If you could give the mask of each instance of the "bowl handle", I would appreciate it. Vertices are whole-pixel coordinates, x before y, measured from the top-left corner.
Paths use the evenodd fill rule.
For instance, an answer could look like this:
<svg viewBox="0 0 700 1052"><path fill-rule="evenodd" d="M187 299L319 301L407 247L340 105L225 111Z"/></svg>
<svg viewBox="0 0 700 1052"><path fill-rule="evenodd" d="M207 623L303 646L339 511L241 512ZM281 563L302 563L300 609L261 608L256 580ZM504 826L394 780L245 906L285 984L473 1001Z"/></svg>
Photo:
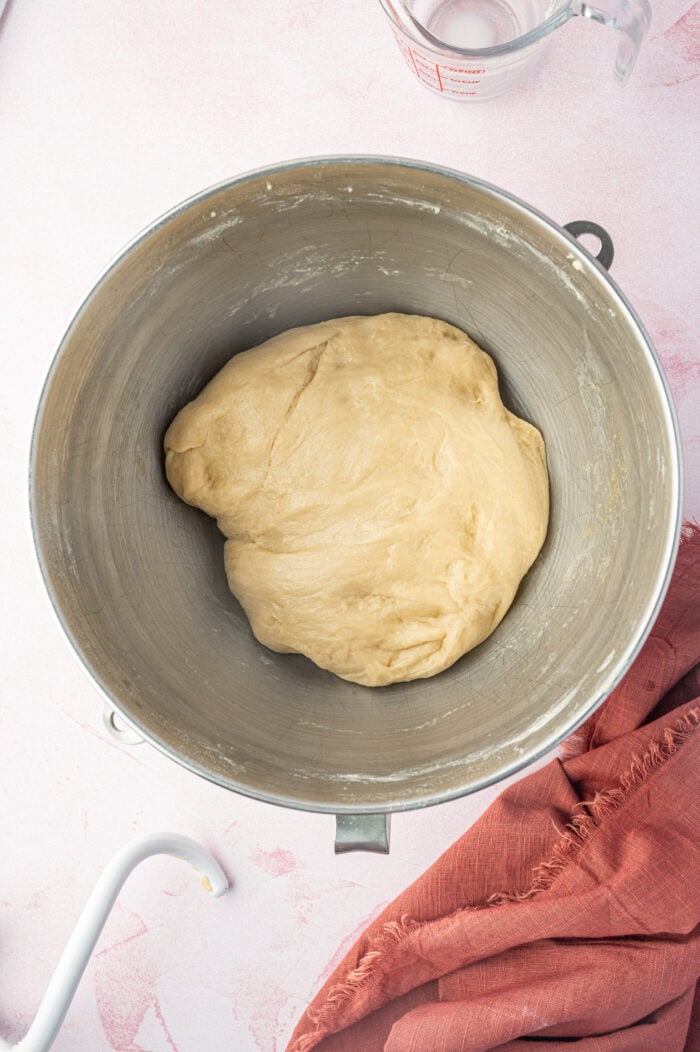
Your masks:
<svg viewBox="0 0 700 1052"><path fill-rule="evenodd" d="M105 703L103 707L103 723L106 729L113 738L124 745L130 746L143 744L145 740L139 733L131 728L109 704Z"/></svg>
<svg viewBox="0 0 700 1052"><path fill-rule="evenodd" d="M598 253L593 257L603 266L605 270L609 270L614 257L614 248L612 239L605 229L592 221L581 220L568 223L563 226L565 230L577 239L584 234L592 234L600 240L600 247Z"/></svg>
<svg viewBox="0 0 700 1052"><path fill-rule="evenodd" d="M342 814L336 815L335 854L358 850L389 854L389 844L390 814Z"/></svg>

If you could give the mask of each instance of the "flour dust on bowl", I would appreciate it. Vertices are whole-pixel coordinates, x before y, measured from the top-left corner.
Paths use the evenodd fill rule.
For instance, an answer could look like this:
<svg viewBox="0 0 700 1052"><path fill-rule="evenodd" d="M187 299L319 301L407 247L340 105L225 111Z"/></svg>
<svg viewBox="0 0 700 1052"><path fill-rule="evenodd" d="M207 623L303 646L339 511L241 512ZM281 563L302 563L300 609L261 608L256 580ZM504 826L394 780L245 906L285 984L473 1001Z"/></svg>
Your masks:
<svg viewBox="0 0 700 1052"><path fill-rule="evenodd" d="M136 239L97 282L62 340L40 402L32 451L31 497L36 546L47 586L62 623L92 677L128 724L173 758L225 787L274 803L350 816L414 808L465 794L510 775L564 738L594 710L625 672L650 629L667 585L679 534L679 450L673 411L658 360L639 321L608 275L565 231L511 196L464 175L411 161L359 157L311 159L242 176L185 202ZM503 622L489 639L446 671L431 678L374 690L343 681L299 656L275 654L258 645L224 578L222 537L213 521L179 501L163 477L163 435L172 418L234 354L289 328L341 316L394 311L438 317L464 330L496 360L505 405L544 432L551 485L551 516L546 543Z"/></svg>

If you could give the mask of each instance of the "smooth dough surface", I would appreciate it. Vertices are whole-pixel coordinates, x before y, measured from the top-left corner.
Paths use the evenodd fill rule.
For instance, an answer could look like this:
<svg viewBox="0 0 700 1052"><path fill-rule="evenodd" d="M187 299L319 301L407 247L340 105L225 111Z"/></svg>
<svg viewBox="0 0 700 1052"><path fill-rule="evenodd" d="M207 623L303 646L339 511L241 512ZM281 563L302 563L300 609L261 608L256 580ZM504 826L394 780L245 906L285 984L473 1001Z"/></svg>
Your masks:
<svg viewBox="0 0 700 1052"><path fill-rule="evenodd" d="M181 499L215 517L225 537L225 566L230 588L241 603L260 642L277 652L298 652L345 679L372 687L430 676L446 668L490 634L507 612L520 582L543 545L548 521L548 483L543 439L537 429L503 408L493 360L456 327L434 319L396 313L369 317L347 317L288 331L256 348L236 355L174 420L165 437L167 478Z"/></svg>

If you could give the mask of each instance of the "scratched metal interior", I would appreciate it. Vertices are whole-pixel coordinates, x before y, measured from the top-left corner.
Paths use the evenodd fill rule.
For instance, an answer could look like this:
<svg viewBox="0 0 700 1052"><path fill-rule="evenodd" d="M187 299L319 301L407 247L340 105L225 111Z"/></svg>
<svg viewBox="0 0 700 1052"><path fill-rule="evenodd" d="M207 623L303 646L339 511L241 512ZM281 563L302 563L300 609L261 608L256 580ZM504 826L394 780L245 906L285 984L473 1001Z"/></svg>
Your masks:
<svg viewBox="0 0 700 1052"><path fill-rule="evenodd" d="M168 754L225 786L294 807L351 812L404 809L447 799L504 777L560 740L605 698L641 643L664 589L678 531L679 475L677 440L663 377L643 331L608 278L561 231L499 192L433 168L366 160L297 165L243 178L199 197L157 224L122 255L93 290L61 345L40 405L32 457L32 511L38 553L49 591L69 636L97 683L130 723ZM225 581L222 538L213 521L179 501L163 479L162 435L173 417L233 354L289 327L354 313L369 314L391 310L434 315L462 327L497 360L505 403L544 432L551 480L551 520L545 547L497 632L449 670L431 679L374 690L346 683L297 656L277 655L258 645Z"/></svg>

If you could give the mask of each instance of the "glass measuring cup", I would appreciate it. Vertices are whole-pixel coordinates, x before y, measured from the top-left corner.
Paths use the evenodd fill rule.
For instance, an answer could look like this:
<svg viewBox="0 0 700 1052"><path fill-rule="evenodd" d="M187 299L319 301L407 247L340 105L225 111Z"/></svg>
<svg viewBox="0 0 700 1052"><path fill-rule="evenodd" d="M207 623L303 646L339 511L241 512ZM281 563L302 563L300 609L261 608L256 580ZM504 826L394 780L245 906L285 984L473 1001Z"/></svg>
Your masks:
<svg viewBox="0 0 700 1052"><path fill-rule="evenodd" d="M620 36L614 71L620 84L625 84L632 70L643 38L651 19L649 0L562 0L400 0L380 0L404 59L414 75L429 89L448 98L464 101L481 101L498 96L521 82L536 61L545 42L553 32L573 17L582 16L615 29Z"/></svg>

